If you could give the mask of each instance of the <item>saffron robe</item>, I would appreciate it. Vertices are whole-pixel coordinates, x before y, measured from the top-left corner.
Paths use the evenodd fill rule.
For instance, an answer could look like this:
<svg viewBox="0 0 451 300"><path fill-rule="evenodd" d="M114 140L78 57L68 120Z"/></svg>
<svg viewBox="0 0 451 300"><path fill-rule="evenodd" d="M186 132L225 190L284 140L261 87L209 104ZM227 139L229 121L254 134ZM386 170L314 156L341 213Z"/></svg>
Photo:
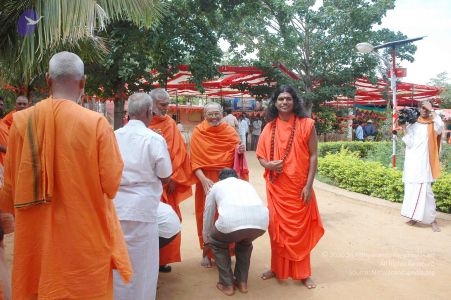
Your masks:
<svg viewBox="0 0 451 300"><path fill-rule="evenodd" d="M1 121L7 126L8 130L9 130L13 122L13 115L17 112L15 108L14 110L10 111L8 114L3 117Z"/></svg>
<svg viewBox="0 0 451 300"><path fill-rule="evenodd" d="M233 168L235 148L241 142L234 128L226 123L221 123L217 126L212 126L205 120L194 129L191 139L190 146L190 156L193 173L198 169L202 170L206 177L215 182L219 181L219 171L224 168ZM195 195L195 207L198 236L201 249L203 248L203 239L202 235L203 229L203 217L205 206L205 194L201 182L197 179Z"/></svg>
<svg viewBox="0 0 451 300"><path fill-rule="evenodd" d="M185 142L174 120L167 115L163 116L154 116L148 128L155 130L160 129L166 141L172 164L173 173L170 179L176 182L176 186L175 191L171 194L168 193L168 185L164 185L161 201L171 206L177 214L181 222L182 218L179 205L182 201L188 198L192 195L192 186L194 182L191 166ZM180 248L181 244L181 233L179 233L174 240L164 247L160 249L160 265L164 265L175 262L181 262Z"/></svg>
<svg viewBox="0 0 451 300"><path fill-rule="evenodd" d="M309 118L297 118L295 134L291 149L283 164L283 170L279 177L272 183L269 178L270 172L266 169L264 175L266 185L268 206L270 218L268 231L270 236L271 246L271 269L278 279L286 279L290 277L295 280L304 279L311 275L310 260L310 253L322 236L324 231L318 209L314 191L312 191L311 201L306 205L301 197L301 193L306 184L308 176L310 155L309 150L309 140L315 122ZM266 125L260 137L256 153L257 157L270 161L272 126L273 122L277 122L274 141L274 156L272 160L281 160L287 148L293 125L293 114L288 122L277 119Z"/></svg>
<svg viewBox="0 0 451 300"><path fill-rule="evenodd" d="M32 107L16 113L9 135L8 149L5 161L5 185L0 198L0 209L15 213L16 222L12 282L13 299L30 299L34 297L45 299L112 299L112 269L118 269L125 281L129 281L132 275L131 266L123 236L112 201L119 187L123 165L113 131L105 118L99 114L88 110L71 101L62 99L46 99ZM24 165L25 161L34 161L34 164ZM25 149L24 145L33 145L32 149ZM36 201L30 201L34 196Z"/></svg>

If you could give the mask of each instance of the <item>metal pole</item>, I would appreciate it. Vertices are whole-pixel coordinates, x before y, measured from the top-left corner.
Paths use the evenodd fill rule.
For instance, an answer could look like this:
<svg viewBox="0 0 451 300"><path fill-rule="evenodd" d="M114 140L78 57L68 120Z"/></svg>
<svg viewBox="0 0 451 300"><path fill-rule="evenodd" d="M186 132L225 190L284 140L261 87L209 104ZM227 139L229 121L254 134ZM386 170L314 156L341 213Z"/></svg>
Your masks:
<svg viewBox="0 0 451 300"><path fill-rule="evenodd" d="M397 134L396 130L397 124L397 112L396 107L397 109L396 88L396 76L395 72L396 68L396 61L395 63L396 56L396 52L395 47L392 47L392 59L391 78L392 100L392 134L393 132L392 140L393 138L392 145L392 167L396 169L396 154Z"/></svg>

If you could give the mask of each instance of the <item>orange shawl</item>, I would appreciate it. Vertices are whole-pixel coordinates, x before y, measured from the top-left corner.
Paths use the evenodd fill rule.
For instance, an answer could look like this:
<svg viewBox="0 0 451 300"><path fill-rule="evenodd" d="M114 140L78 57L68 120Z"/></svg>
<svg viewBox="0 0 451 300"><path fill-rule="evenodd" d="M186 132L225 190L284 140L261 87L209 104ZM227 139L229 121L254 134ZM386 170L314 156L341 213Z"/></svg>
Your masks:
<svg viewBox="0 0 451 300"><path fill-rule="evenodd" d="M439 149L441 136L441 135L436 136L434 129L434 123L432 118L427 118L419 117L417 120L419 123L428 125L428 140L429 156L429 160L431 168L433 178L436 179L440 177Z"/></svg>
<svg viewBox="0 0 451 300"><path fill-rule="evenodd" d="M171 117L167 116L154 116L150 125L149 128L154 130L158 129L162 130L162 134L166 141L172 164L173 172L171 179L177 183L176 188L172 196L174 204L178 205L182 201L188 198L192 195L192 190L191 186L194 184L194 180L191 169L191 166L188 154L187 149L182 136L176 125L175 121ZM162 195L163 199L168 200L168 195L165 188ZM164 201L168 203L172 205L169 201Z"/></svg>
<svg viewBox="0 0 451 300"><path fill-rule="evenodd" d="M0 145L7 147L8 138L9 132L9 130L6 124L2 122L0 122ZM5 153L0 152L0 163L3 167L4 163Z"/></svg>
<svg viewBox="0 0 451 300"><path fill-rule="evenodd" d="M8 128L8 130L11 126L13 121L13 115L17 112L14 108L14 110L10 111L8 114L3 117L2 121Z"/></svg>
<svg viewBox="0 0 451 300"><path fill-rule="evenodd" d="M22 137L24 141L22 151L21 160L18 171L17 186L22 187L15 190L15 207L18 208L50 202L52 198L54 181L53 171L54 153L55 147L54 143L55 137L53 103L53 99L47 99L40 102L33 107L15 115L17 122L14 123Z"/></svg>
<svg viewBox="0 0 451 300"><path fill-rule="evenodd" d="M217 126L212 126L205 120L196 127L193 132L190 145L190 154L191 164L193 172L199 169L219 170L226 167L231 168L233 165L235 149L236 145L240 143L240 140L234 128L225 123L222 123Z"/></svg>

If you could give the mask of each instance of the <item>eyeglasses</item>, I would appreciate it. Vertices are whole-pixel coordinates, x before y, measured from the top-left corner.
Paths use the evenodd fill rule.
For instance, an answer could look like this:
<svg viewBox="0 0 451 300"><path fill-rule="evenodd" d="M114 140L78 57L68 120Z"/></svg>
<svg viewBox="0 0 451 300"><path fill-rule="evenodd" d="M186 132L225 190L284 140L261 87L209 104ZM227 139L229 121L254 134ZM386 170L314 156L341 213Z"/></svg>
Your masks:
<svg viewBox="0 0 451 300"><path fill-rule="evenodd" d="M219 117L221 117L222 116L220 112L207 112L205 115L210 118Z"/></svg>

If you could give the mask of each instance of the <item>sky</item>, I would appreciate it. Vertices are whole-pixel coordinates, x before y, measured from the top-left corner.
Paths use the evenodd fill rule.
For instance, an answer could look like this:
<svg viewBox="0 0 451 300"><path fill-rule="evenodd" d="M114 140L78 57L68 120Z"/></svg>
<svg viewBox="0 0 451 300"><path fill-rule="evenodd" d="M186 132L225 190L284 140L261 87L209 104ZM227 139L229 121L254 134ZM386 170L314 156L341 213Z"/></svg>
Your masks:
<svg viewBox="0 0 451 300"><path fill-rule="evenodd" d="M424 36L428 36L422 40L415 42L417 50L414 56L415 60L413 63L402 61L401 66L407 68L407 76L401 81L419 84L425 84L439 73L444 72L448 72L448 77L451 78L451 0L397 0L395 9L388 11L387 15L383 18L381 26L389 29L393 31L400 31L410 38Z"/></svg>

